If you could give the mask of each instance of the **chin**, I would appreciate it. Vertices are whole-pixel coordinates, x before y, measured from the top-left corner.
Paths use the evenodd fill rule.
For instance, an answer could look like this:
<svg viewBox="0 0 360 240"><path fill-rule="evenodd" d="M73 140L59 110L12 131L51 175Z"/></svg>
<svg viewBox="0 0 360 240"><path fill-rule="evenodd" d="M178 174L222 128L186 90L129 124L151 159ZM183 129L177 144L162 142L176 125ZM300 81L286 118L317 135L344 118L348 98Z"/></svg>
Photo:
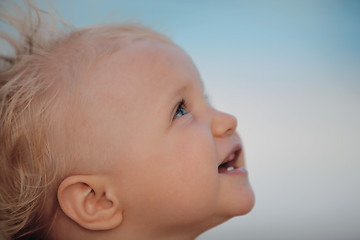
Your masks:
<svg viewBox="0 0 360 240"><path fill-rule="evenodd" d="M246 214L250 212L253 208L255 204L255 196L253 191L250 185L247 189L243 189L241 193L242 194L235 197L227 200L224 207L225 207L224 216L231 218L237 216L241 216Z"/></svg>
<svg viewBox="0 0 360 240"><path fill-rule="evenodd" d="M239 216L244 215L250 212L253 208L255 204L255 196L253 191L251 187L249 187L249 188L246 195L246 199L243 199L243 201L239 202L239 207L237 212L235 216Z"/></svg>

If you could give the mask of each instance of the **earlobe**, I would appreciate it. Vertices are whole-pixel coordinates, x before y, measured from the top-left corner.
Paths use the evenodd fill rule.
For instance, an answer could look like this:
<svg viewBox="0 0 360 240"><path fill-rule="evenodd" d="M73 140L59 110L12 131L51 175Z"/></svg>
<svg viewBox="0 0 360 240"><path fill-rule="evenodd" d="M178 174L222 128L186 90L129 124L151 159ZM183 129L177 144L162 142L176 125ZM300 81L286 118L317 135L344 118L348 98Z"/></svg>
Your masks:
<svg viewBox="0 0 360 240"><path fill-rule="evenodd" d="M58 199L60 207L65 214L71 219L83 227L90 230L107 230L112 229L120 225L123 219L122 208L119 199L116 198L112 190L105 177L94 175L77 175L75 176L71 176L62 181L58 189Z"/></svg>

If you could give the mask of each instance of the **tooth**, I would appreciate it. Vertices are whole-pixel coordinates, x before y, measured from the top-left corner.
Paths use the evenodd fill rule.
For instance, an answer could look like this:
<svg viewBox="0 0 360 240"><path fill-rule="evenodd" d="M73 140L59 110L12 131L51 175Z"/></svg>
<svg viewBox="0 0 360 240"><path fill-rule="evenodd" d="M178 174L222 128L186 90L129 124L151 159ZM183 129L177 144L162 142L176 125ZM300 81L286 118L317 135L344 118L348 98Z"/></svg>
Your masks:
<svg viewBox="0 0 360 240"><path fill-rule="evenodd" d="M227 171L231 171L235 169L232 165L231 167L229 167L228 166Z"/></svg>

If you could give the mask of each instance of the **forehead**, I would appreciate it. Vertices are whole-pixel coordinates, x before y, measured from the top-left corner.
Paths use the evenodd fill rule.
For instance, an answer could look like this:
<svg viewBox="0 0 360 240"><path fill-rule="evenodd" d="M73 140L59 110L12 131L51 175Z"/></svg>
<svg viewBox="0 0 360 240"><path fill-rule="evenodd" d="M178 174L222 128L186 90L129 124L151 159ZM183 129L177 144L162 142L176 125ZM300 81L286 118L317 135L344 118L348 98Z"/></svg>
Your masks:
<svg viewBox="0 0 360 240"><path fill-rule="evenodd" d="M192 85L202 88L202 83L197 70L193 63L186 53L177 46L172 44L149 40L144 40L132 44L108 56L103 57L98 60L90 70L85 78L87 87L96 92L91 94L102 95L108 98L114 97L122 102L126 102L126 98L131 98L131 101L141 100L144 97L155 97L161 92L171 93Z"/></svg>
<svg viewBox="0 0 360 240"><path fill-rule="evenodd" d="M170 77L179 76L175 79L182 82L198 76L197 70L192 61L184 51L176 45L152 40L143 40L135 43L122 50L118 51L107 59L105 65L116 67L118 75L126 75L134 80L150 80L152 84L160 83L163 79L167 82L174 80Z"/></svg>

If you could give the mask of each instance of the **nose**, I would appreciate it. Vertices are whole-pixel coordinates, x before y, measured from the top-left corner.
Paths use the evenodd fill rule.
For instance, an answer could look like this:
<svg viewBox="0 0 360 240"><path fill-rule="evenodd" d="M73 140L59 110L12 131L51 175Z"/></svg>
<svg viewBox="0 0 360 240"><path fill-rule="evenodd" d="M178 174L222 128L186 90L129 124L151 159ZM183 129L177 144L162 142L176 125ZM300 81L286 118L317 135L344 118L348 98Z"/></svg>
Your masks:
<svg viewBox="0 0 360 240"><path fill-rule="evenodd" d="M216 110L212 120L211 126L212 132L214 137L224 137L232 135L235 131L237 126L237 119L233 116L229 114L217 111Z"/></svg>

